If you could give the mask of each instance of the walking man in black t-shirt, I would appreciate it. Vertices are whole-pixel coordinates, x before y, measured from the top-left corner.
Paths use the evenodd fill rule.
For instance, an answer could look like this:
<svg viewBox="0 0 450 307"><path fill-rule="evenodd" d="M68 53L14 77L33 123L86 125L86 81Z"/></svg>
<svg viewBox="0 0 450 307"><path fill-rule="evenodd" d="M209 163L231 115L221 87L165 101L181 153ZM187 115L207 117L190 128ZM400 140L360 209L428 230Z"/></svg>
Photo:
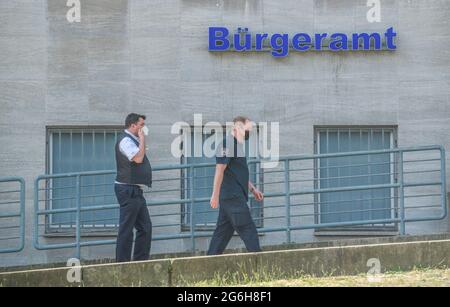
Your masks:
<svg viewBox="0 0 450 307"><path fill-rule="evenodd" d="M261 252L258 234L248 206L248 191L252 193L257 201L263 201L263 194L249 181L249 171L244 149L244 143L249 137L250 132L252 128L252 123L247 117L240 116L233 119L233 128L231 134L224 139L222 146L218 147L216 158L216 169L215 173L213 191L210 203L212 208L219 208L219 214L216 228L212 237L208 253L208 255L215 255L222 254L233 235L235 230L244 242L246 247L249 252Z"/></svg>

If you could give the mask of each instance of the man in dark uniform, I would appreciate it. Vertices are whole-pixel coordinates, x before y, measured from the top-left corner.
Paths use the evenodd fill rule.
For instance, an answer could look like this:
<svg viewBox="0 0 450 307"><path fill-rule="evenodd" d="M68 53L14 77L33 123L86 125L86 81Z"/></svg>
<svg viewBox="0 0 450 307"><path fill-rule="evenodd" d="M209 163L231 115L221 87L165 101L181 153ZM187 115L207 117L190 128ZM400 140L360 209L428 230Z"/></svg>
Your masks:
<svg viewBox="0 0 450 307"><path fill-rule="evenodd" d="M231 134L224 139L222 146L219 146L216 158L216 168L214 180L213 193L210 202L212 208L219 208L219 215L216 229L211 240L208 255L215 255L222 254L233 235L235 230L240 236L249 252L261 252L257 230L247 205L248 199L248 191L252 192L257 201L263 201L263 195L249 180L249 171L244 149L244 142L248 139L252 126L252 122L246 117L240 116L233 119L233 128Z"/></svg>
<svg viewBox="0 0 450 307"><path fill-rule="evenodd" d="M131 261L131 257L133 240L133 229L136 228L136 235L133 259L135 261L148 260L151 246L152 230L152 225L145 199L143 195L143 187L147 186L151 188L152 180L152 171L151 166L145 152L145 116L133 113L128 115L125 121L126 130L118 139L115 148L117 171L117 175L115 183L115 193L120 206L120 212L119 227L116 250L116 262L126 262Z"/></svg>

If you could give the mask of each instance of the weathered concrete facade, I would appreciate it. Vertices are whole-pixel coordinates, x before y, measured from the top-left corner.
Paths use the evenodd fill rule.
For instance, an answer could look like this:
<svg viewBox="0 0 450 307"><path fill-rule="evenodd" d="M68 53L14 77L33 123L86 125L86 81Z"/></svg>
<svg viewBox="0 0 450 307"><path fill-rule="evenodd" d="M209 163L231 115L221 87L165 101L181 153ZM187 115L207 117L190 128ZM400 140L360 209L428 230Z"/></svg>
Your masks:
<svg viewBox="0 0 450 307"><path fill-rule="evenodd" d="M65 0L10 0L0 2L0 143L0 176L23 176L27 182L27 242L25 250L18 255L1 255L0 265L30 264L65 259L72 252L50 251L36 251L32 246L32 185L34 178L46 172L46 126L122 125L124 114L136 111L147 115L152 137L148 139L152 163L180 163L170 155L170 126L177 121L193 122L193 113L202 113L205 121L211 120L223 122L238 114L248 114L256 121L279 121L281 131L280 154L313 153L314 127L320 125L397 126L399 146L443 145L450 151L450 2L445 0L382 0L382 22L369 24L366 19L366 0L81 0L81 23L69 23L66 19L67 8ZM212 54L207 51L208 27L214 25L236 28L244 25L252 31L269 33L383 31L393 25L398 33L398 49L394 52L366 53L293 53L283 59L275 59L267 53L240 54L230 53ZM415 233L449 232L448 221L416 224L408 232ZM89 249L86 258L113 256L112 246ZM188 245L181 240L170 246L170 252L186 250ZM303 231L296 241L316 241L311 231ZM168 246L156 241L152 253L166 252ZM281 236L262 239L267 244L284 240ZM199 240L199 249L205 249L208 242ZM237 239L231 246L242 246Z"/></svg>

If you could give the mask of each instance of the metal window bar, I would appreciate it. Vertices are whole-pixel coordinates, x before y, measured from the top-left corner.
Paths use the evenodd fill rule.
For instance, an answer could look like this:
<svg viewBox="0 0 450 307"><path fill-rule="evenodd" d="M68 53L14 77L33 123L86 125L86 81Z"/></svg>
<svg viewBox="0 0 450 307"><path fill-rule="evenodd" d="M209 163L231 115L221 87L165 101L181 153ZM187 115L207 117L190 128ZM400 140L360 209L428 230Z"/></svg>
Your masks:
<svg viewBox="0 0 450 307"><path fill-rule="evenodd" d="M315 152L319 153L342 152L343 146L346 145L345 151L366 150L388 149L394 147L396 143L395 127L362 127L364 128L339 126L337 127L317 127L315 130ZM337 180L337 186L342 186L341 182L348 182L348 179L358 176L342 176L338 173L341 171L351 173L351 169L356 170L362 166L367 166L368 172L362 177L367 177L369 186L372 180L382 179L384 175L391 175L390 181L394 183L397 179L395 171L395 165L396 163L394 154L390 154L390 158L388 162L380 162L376 159L372 164L372 155L367 155L368 163L363 164L355 163L351 163L350 159L346 158L344 163L338 163L338 165L329 165L329 159L325 159L325 166L318 164L316 171L316 185L323 183L331 184L333 179ZM371 171L377 169L375 168L389 165L390 169L389 174L385 173L383 174ZM332 132L337 138L337 148L333 149L330 145L330 136ZM381 146L375 142L374 133L381 134ZM320 204L324 202L316 198L317 206L316 212L321 210ZM338 174L338 176L330 177L329 173L335 168ZM353 149L352 146L356 145L355 140L352 136L354 134L358 136L357 145L358 149ZM367 142L367 148L363 147L363 134L366 134ZM393 196L391 207L396 207L396 198ZM325 146L321 143L321 134L326 138ZM343 195L337 192L335 197L340 199ZM370 208L374 208L374 203L371 199L370 204ZM390 193L395 194L397 189L391 189ZM386 137L389 137L389 147L386 143ZM372 190L370 190L371 198L375 198ZM317 220L323 215L317 214ZM336 215L341 218L343 215ZM367 178L360 178L362 180Z"/></svg>
<svg viewBox="0 0 450 307"><path fill-rule="evenodd" d="M89 127L48 127L47 131L48 145L47 152L49 153L47 163L47 173L51 174L77 171L90 171L98 155L106 157L106 152L108 136L113 138L115 143L119 132L123 131L123 127L101 127L91 126ZM46 208L52 208L56 202L63 206L67 206L76 201L75 195L74 182L63 186L60 182L55 185L55 180L49 179L44 187L49 195L45 196L47 200ZM104 194L104 198L114 197L114 194L99 193L99 191L107 191L112 188L113 184L105 177L84 180L96 180L94 184L81 183L81 190L90 189L94 195L90 202L94 204L99 201L100 194ZM45 218L48 218L46 233L58 232L62 229L67 228L73 228L75 222L72 218L65 224L54 220L54 216L50 215ZM62 155L64 150L63 145L67 145L67 148L71 163L63 163ZM106 159L102 159L102 163L95 165L100 165L104 169L109 169L112 161L106 161ZM103 224L103 227L112 229L117 228L117 223L113 224ZM88 205L88 195L83 195L82 202L83 206ZM96 212L85 212L84 215L96 215ZM97 225L82 225L82 228L89 228ZM54 193L65 195L62 197L53 197ZM66 143L63 144L63 136L67 137ZM77 169L74 169L74 163L78 163ZM71 197L66 196L67 193L73 193ZM115 212L108 213L117 216ZM55 157L55 148L58 156ZM96 218L91 216L91 220ZM65 180L74 180L73 179L63 179ZM78 147L75 146L75 140ZM73 162L75 158L77 161Z"/></svg>

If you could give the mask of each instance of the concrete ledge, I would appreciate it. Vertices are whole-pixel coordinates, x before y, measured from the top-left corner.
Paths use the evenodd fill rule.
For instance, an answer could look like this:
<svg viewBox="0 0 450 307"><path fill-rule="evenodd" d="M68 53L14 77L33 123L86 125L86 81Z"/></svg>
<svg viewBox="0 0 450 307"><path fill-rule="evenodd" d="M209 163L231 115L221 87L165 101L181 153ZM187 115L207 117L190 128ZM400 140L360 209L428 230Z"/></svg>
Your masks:
<svg viewBox="0 0 450 307"><path fill-rule="evenodd" d="M230 278L237 281L245 280L245 278L252 277L257 270L258 254L254 253L245 253L243 254L235 254L215 256L208 256L185 258L175 259L171 260L171 285L182 286L193 282L223 277Z"/></svg>
<svg viewBox="0 0 450 307"><path fill-rule="evenodd" d="M50 286L55 287L61 287L80 286L77 284L72 284L67 282L67 278L68 268L59 268L55 269L33 270L28 271L24 271L5 273L0 273L0 287L48 287Z"/></svg>
<svg viewBox="0 0 450 307"><path fill-rule="evenodd" d="M319 277L332 275L336 276L343 275L355 275L368 272L369 270L367 263L369 259L375 258L379 260L381 265L381 272L396 270L410 270L416 267L427 267L450 266L450 240L445 240L441 241L432 241L397 243L323 248L289 251L291 252L265 252L258 255L258 270L259 274L265 274L275 278L295 277L302 274L306 274Z"/></svg>
<svg viewBox="0 0 450 307"><path fill-rule="evenodd" d="M410 235L402 236L365 237L361 238L353 238L343 237L339 238L333 237L333 239L314 242L283 244L262 247L263 251L271 251L288 250L314 248L331 247L355 245L365 245L391 243L421 241L450 240L450 233L445 233L441 234L418 235L414 236ZM49 264L40 264L24 266L8 267L0 267L0 273L7 272L25 271L55 268L65 268L66 264L64 263L53 263ZM177 259L187 257L205 256L205 252L197 252L194 254L190 252L183 252L181 253L159 254L151 254L151 260ZM84 265L98 265L115 263L113 259L98 259L96 260L85 260L81 263ZM229 249L225 251L225 254L231 254L244 253L246 249L242 248L237 249Z"/></svg>
<svg viewBox="0 0 450 307"><path fill-rule="evenodd" d="M124 286L129 287L165 286L169 286L170 268L171 260L158 260L154 261L148 261L110 264L82 266L82 280L83 286L94 287L120 287Z"/></svg>
<svg viewBox="0 0 450 307"><path fill-rule="evenodd" d="M124 286L129 287L164 286L169 286L170 260L160 260L156 261L150 261L108 264L80 266L81 282L69 283L67 277L70 268L63 268L36 270L14 272L0 273L0 286L9 287L23 286L44 287L48 286L63 287L77 287L81 286L88 287L120 287Z"/></svg>
<svg viewBox="0 0 450 307"><path fill-rule="evenodd" d="M381 244L316 248L241 254L235 254L207 257L196 257L138 262L82 266L82 282L71 284L67 282L66 277L69 268L51 269L4 273L0 273L0 282L2 286L181 286L200 281L216 279L239 281L248 279L265 277L274 278L282 278L297 277L304 274L315 276L334 275L354 275L368 272L367 261L372 258L379 258L382 272L396 270L409 270L415 267L425 267L450 266L450 240L437 240L435 241L424 241Z"/></svg>

